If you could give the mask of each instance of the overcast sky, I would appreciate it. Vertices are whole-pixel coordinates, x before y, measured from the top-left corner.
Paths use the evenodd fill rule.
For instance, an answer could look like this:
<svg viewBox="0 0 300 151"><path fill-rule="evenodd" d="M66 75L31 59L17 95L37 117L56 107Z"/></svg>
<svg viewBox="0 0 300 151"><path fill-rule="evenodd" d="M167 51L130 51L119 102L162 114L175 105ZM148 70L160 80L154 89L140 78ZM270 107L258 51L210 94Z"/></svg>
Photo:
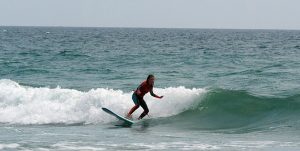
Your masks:
<svg viewBox="0 0 300 151"><path fill-rule="evenodd" d="M220 28L243 29L300 29L300 0L0 0L0 26L67 26L100 27L136 27L181 28Z"/></svg>

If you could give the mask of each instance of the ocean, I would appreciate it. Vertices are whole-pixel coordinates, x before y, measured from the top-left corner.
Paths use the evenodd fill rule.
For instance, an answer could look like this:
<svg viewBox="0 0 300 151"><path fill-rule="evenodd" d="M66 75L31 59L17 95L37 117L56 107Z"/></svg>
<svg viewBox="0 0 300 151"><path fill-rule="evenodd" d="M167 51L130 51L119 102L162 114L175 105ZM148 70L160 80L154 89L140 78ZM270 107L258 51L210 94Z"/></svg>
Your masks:
<svg viewBox="0 0 300 151"><path fill-rule="evenodd" d="M0 26L0 150L18 150L51 151L82 150L90 151L107 150L218 150L224 151L245 150L267 150L271 151L292 150L300 150L300 31L294 30L244 30L222 29L180 29L114 28L44 27L18 27ZM100 109L106 107L121 115L125 115L134 104L131 98L133 91L150 74L154 74L156 78L153 92L164 97L163 99L156 99L147 94L145 98L150 111L148 116L130 127L115 126L120 122ZM133 115L134 120L144 111L140 107Z"/></svg>

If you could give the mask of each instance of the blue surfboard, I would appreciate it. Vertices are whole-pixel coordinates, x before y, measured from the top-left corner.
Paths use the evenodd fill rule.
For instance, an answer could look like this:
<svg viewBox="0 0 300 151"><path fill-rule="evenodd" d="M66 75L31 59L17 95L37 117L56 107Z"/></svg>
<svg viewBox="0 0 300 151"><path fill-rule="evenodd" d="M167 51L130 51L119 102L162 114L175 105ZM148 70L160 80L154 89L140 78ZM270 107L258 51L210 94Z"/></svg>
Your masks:
<svg viewBox="0 0 300 151"><path fill-rule="evenodd" d="M111 115L115 117L121 121L123 121L125 125L131 125L135 123L134 121L124 118L126 117L121 116L114 112L104 107L102 107L102 110Z"/></svg>

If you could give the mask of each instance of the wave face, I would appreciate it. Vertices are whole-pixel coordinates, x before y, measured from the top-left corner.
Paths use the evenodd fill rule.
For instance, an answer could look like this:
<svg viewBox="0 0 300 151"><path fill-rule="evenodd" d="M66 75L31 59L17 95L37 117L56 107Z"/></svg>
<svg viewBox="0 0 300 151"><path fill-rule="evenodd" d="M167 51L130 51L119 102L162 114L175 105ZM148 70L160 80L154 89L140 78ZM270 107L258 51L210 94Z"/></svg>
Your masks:
<svg viewBox="0 0 300 151"><path fill-rule="evenodd" d="M0 82L0 123L17 124L72 124L81 123L88 124L105 123L115 121L115 118L105 113L101 110L101 107L106 107L122 115L123 115L134 105L131 99L132 92L127 93L120 90L107 89L103 88L92 89L86 92L84 92L72 89L65 89L58 87L53 89L45 87L37 88L33 87L23 86L11 80L3 79ZM171 87L162 89L160 88L154 89L155 93L165 95L164 99L160 100L146 95L145 99L150 110L150 114L152 118L165 117L169 117L188 110L194 104L196 99L205 94L206 90L204 89L189 89L182 87L178 87L174 88ZM142 111L141 107L134 113L134 117L137 117Z"/></svg>
<svg viewBox="0 0 300 151"><path fill-rule="evenodd" d="M299 118L300 114L300 95L283 98L274 98L254 96L244 91L237 91L220 89L216 89L207 92L207 93L196 101L201 102L192 108L166 120L173 123L179 123L178 126L191 129L204 129L208 130L229 129L239 129L243 131L248 130L250 131L255 130L271 129L279 127L300 127L300 122Z"/></svg>

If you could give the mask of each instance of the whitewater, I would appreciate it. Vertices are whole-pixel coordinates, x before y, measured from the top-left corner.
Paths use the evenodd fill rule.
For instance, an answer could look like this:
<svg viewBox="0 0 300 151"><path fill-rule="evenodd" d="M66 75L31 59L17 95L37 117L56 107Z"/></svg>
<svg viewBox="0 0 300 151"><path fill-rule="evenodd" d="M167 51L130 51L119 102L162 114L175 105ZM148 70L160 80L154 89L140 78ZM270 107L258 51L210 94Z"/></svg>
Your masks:
<svg viewBox="0 0 300 151"><path fill-rule="evenodd" d="M132 106L134 105L131 99L132 92L124 92L120 90L116 90L105 88L97 88L84 92L72 89L65 89L58 87L53 89L45 87L43 88L36 88L27 86L23 86L13 81L5 79L1 79L0 82L0 87L1 91L0 96L0 123L19 124L70 124L79 123L88 124L107 123L116 120L114 117L108 115L101 110L101 107L106 107L117 112L121 115L125 115ZM145 97L148 105L151 110L150 115L153 118L173 116L191 108L198 103L196 99L205 94L205 89L189 89L182 87L173 88L158 88L154 90L166 96L163 100L156 100L149 96ZM140 108L135 115L137 116L143 111Z"/></svg>

